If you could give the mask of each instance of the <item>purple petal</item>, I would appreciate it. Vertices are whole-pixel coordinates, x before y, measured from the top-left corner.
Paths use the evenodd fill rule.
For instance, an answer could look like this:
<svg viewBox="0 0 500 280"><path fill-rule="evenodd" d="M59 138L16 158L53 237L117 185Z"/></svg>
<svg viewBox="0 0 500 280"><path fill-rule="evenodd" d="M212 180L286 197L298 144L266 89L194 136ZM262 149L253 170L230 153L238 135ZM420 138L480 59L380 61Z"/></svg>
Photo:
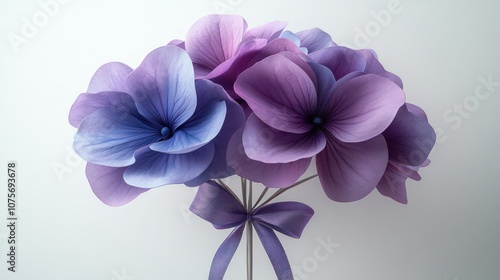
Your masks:
<svg viewBox="0 0 500 280"><path fill-rule="evenodd" d="M364 70L366 63L363 55L358 52L345 47L329 47L318 51L309 55L314 61L327 67L331 70L336 80L338 80L350 73L355 72L360 72Z"/></svg>
<svg viewBox="0 0 500 280"><path fill-rule="evenodd" d="M118 62L113 62L102 65L93 76L91 80L88 88L86 93L95 93L103 91L113 91L126 92L126 79L128 75L132 72L132 68L122 63Z"/></svg>
<svg viewBox="0 0 500 280"><path fill-rule="evenodd" d="M124 179L127 184L142 188L153 188L171 184L183 184L197 177L205 170L212 160L214 153L214 145L210 143L190 153L180 154L169 154L148 150L136 154L136 162L127 168L124 173Z"/></svg>
<svg viewBox="0 0 500 280"><path fill-rule="evenodd" d="M110 206L122 206L132 201L142 193L148 190L146 189L134 187L126 184L123 178L123 174L126 168L123 167L119 168L96 165L91 163L87 163L86 170L86 175L93 192L102 202Z"/></svg>
<svg viewBox="0 0 500 280"><path fill-rule="evenodd" d="M256 27L248 30L244 35L244 38L253 37L263 39L267 39L265 40L271 41L279 37L284 28L286 27L287 23L282 21L272 21L274 22L267 23L261 26Z"/></svg>
<svg viewBox="0 0 500 280"><path fill-rule="evenodd" d="M394 118L399 109L404 103L405 95L401 88L389 80L376 75L369 74L349 79L347 82L339 81L339 85L328 107L331 108L331 112L326 121L328 130L338 139L344 142L359 142L367 140L381 133L387 128Z"/></svg>
<svg viewBox="0 0 500 280"><path fill-rule="evenodd" d="M375 53L371 50L361 50L358 52L363 55L366 62L366 66L363 72L370 74L376 74L380 76L384 77L392 81L396 84L401 88L403 88L403 84L401 79L393 73L386 71L382 65L378 60Z"/></svg>
<svg viewBox="0 0 500 280"><path fill-rule="evenodd" d="M224 87L232 97L236 99L239 98L237 95L231 95L233 88L234 83L239 75L245 70L248 69L250 60L251 60L266 46L267 42L265 39L254 39L246 42L242 44L237 55L229 59L218 66L204 77L205 79L209 79L218 84Z"/></svg>
<svg viewBox="0 0 500 280"><path fill-rule="evenodd" d="M383 176L380 181L377 185L377 190L383 195L391 198L398 202L404 204L408 204L406 187L405 183L408 177L403 173L396 167L398 164L394 164L390 161Z"/></svg>
<svg viewBox="0 0 500 280"><path fill-rule="evenodd" d="M251 159L261 161L267 163L285 163L295 161L300 159L312 157L324 149L326 144L326 138L320 130L311 130L309 133L299 134L290 133L277 130L269 126L262 121L253 113L248 119L243 132L243 143L246 153Z"/></svg>
<svg viewBox="0 0 500 280"><path fill-rule="evenodd" d="M231 15L209 15L197 21L190 29L187 34L185 45L188 52L194 63L200 64L210 69L214 69L221 63L234 56L239 44L243 40L243 35L247 28L247 24L241 16Z"/></svg>
<svg viewBox="0 0 500 280"><path fill-rule="evenodd" d="M331 36L327 33L318 28L313 28L295 33L300 40L300 46L307 48L309 54L328 47L335 46L334 42L332 40Z"/></svg>
<svg viewBox="0 0 500 280"><path fill-rule="evenodd" d="M316 88L307 74L298 66L287 58L281 55L273 55L256 64L241 74L238 78L235 84L235 90L248 104L259 118L269 125L277 129L294 133L303 133L309 131L312 126L306 119L316 110L317 102Z"/></svg>
<svg viewBox="0 0 500 280"><path fill-rule="evenodd" d="M416 116L408 110L408 106L402 106L399 110L394 120L383 133L388 145L389 151L389 156L392 160L406 165L417 166L421 165L428 157L436 141L436 135L433 129L427 121L424 112L424 117L421 116L421 109L412 104L411 109L420 114L420 116Z"/></svg>
<svg viewBox="0 0 500 280"><path fill-rule="evenodd" d="M197 80L196 85L197 97L198 97L196 110L190 119L188 120L174 132L172 138L155 143L150 146L151 149L160 152L176 154L190 152L206 144L214 138L219 132L224 122L226 114L226 103L225 105L226 94L222 87L207 80Z"/></svg>
<svg viewBox="0 0 500 280"><path fill-rule="evenodd" d="M263 48L260 53L255 56L249 63L249 67L260 61L270 56L277 54L281 54L283 55L303 69L310 77L315 83L314 75L307 65L306 61L310 61L309 57L302 52L297 45L288 39L283 38L279 38L272 41Z"/></svg>
<svg viewBox="0 0 500 280"><path fill-rule="evenodd" d="M82 120L100 108L113 108L119 111L133 113L137 113L137 109L133 98L127 94L122 92L100 92L95 94L85 93L79 95L70 110L69 117L69 121L72 126L78 128Z"/></svg>
<svg viewBox="0 0 500 280"><path fill-rule="evenodd" d="M210 179L220 178L224 178L235 174L233 169L229 167L226 159L227 155L228 144L233 134L240 128L242 128L246 120L244 112L241 106L233 100L226 94L225 100L227 111L224 123L218 135L214 139L213 141L215 149L214 156L208 168L196 178L186 183L189 186L197 186Z"/></svg>
<svg viewBox="0 0 500 280"><path fill-rule="evenodd" d="M87 161L92 163L114 167L121 167L130 165L135 161L134 156L135 151L141 148L157 141L162 137L159 130L143 119L139 116L131 114L128 112L120 111L113 108L101 108L83 120L76 135L73 147L76 153Z"/></svg>
<svg viewBox="0 0 500 280"><path fill-rule="evenodd" d="M195 110L196 106L196 94L194 82L194 72L191 60L185 51L175 46L164 46L151 51L138 68L131 73L127 79L127 83L131 96L135 99L139 112L149 120L162 125L174 130L191 117Z"/></svg>
<svg viewBox="0 0 500 280"><path fill-rule="evenodd" d="M181 40L177 39L175 39L171 41L166 45L171 45L179 47L185 50L185 42Z"/></svg>
<svg viewBox="0 0 500 280"><path fill-rule="evenodd" d="M388 155L386 143L383 137L379 136L363 142L357 143L342 143L330 135L327 142L326 149L316 157L316 164L320 181L323 188L327 196L334 201L343 202L351 202L361 199L370 193L376 186L382 177L386 168L388 161Z"/></svg>
<svg viewBox="0 0 500 280"><path fill-rule="evenodd" d="M426 120L424 121L428 121L427 115L426 114L424 110L419 107L415 105L410 103L405 103L406 107L410 113L411 113L417 117Z"/></svg>
<svg viewBox="0 0 500 280"><path fill-rule="evenodd" d="M261 183L270 188L283 188L288 187L297 181L306 171L311 161L311 158L306 158L287 163L265 163L250 159L246 154L243 147L242 140L243 128L241 128L232 136L227 149L227 160L229 164L239 176Z"/></svg>

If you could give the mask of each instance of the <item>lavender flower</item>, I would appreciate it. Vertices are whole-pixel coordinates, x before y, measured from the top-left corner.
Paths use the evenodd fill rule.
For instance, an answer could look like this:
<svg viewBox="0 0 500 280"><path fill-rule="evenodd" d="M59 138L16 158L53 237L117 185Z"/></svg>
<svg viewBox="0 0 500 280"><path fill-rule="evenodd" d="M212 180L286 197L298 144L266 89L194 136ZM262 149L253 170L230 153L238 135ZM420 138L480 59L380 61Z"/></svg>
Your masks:
<svg viewBox="0 0 500 280"><path fill-rule="evenodd" d="M381 133L390 125L399 109L404 104L404 93L401 88L388 79L375 74L352 73L336 81L332 72L324 66L314 63L306 63L296 54L285 52L265 58L241 74L235 84L235 90L249 105L254 113L248 119L242 135L242 142L246 155L251 159L267 163L289 163L315 156L319 178L327 196L333 200L346 202L361 199L374 189L384 173L388 160L388 152L386 143ZM271 136L265 139L256 136L263 130L271 132Z"/></svg>

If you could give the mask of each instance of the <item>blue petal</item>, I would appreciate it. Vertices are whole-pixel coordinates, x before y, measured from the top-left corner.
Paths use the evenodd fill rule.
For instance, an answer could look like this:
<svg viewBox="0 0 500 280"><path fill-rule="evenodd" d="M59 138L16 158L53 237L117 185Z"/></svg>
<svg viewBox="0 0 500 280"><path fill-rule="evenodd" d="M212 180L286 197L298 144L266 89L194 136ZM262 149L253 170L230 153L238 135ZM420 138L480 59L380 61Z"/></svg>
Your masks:
<svg viewBox="0 0 500 280"><path fill-rule="evenodd" d="M226 103L225 105L226 93L222 87L207 80L196 80L196 87L198 99L196 110L190 119L186 121L183 125L176 130L171 138L151 145L151 149L159 152L170 153L184 153L192 151L210 142L219 132L224 122L226 114Z"/></svg>
<svg viewBox="0 0 500 280"><path fill-rule="evenodd" d="M201 174L205 170L212 160L214 155L214 145L210 143L192 152L183 154L169 154L152 151L147 148L136 154L136 162L125 170L124 175L125 182L130 185L143 188L154 188L169 184L182 184L193 179Z"/></svg>
<svg viewBox="0 0 500 280"><path fill-rule="evenodd" d="M81 122L88 116L100 108L114 108L118 110L125 111L138 114L136 104L131 96L123 92L116 92L113 91L109 92L100 92L95 94L89 93L81 93L70 109L69 118L70 124L77 128L78 128Z"/></svg>
<svg viewBox="0 0 500 280"><path fill-rule="evenodd" d="M114 167L121 167L131 165L134 161L134 152L140 148L155 142L161 138L160 131L138 115L108 107L99 109L83 120L75 136L74 149L79 155L87 161L96 164Z"/></svg>
<svg viewBox="0 0 500 280"><path fill-rule="evenodd" d="M218 135L213 140L215 148L215 153L212 161L206 170L196 178L186 183L187 186L197 186L205 182L210 179L219 178L224 178L235 174L234 170L229 166L226 159L229 142L232 136L236 131L244 126L246 120L244 112L242 107L227 95L226 96L226 102L227 111L223 125Z"/></svg>
<svg viewBox="0 0 500 280"><path fill-rule="evenodd" d="M284 38L289 40L294 43L297 47L300 47L300 40L298 36L292 32L287 30L288 31L284 31L279 37L280 38Z"/></svg>
<svg viewBox="0 0 500 280"><path fill-rule="evenodd" d="M139 67L128 76L127 81L129 92L136 101L139 112L149 120L159 124L167 126L172 130L176 129L192 116L196 107L196 93L194 83L194 72L192 63L187 53L179 47L173 46L165 46L154 50L146 57Z"/></svg>

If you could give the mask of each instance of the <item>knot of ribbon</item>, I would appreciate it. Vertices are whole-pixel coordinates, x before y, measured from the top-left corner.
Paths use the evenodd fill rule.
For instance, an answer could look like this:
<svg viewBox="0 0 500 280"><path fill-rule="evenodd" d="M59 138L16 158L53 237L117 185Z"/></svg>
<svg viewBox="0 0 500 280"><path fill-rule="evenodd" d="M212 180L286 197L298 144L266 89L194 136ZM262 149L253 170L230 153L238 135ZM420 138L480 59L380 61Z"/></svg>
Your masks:
<svg viewBox="0 0 500 280"><path fill-rule="evenodd" d="M314 213L312 208L302 203L296 202L279 202L259 206L249 213L237 199L216 182L209 181L201 185L190 207L193 213L212 224L217 229L223 229L234 228L215 253L210 269L209 280L222 280L225 273L241 240L245 226L247 221L251 222L269 258L277 276L278 280L293 280L293 276L289 262L283 247L274 230L293 238L300 238L302 232Z"/></svg>

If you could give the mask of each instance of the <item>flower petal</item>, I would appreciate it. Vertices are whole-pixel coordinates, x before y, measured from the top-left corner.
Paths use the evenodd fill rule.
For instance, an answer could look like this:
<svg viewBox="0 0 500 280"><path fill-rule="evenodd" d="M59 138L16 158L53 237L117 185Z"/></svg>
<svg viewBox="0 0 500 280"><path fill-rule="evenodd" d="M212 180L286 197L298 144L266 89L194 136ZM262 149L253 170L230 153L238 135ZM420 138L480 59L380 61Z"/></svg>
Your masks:
<svg viewBox="0 0 500 280"><path fill-rule="evenodd" d="M424 119L425 121L429 121L428 120L427 116L424 110L419 107L415 105L410 103L406 103L405 105L409 112L416 116L416 117Z"/></svg>
<svg viewBox="0 0 500 280"><path fill-rule="evenodd" d="M338 139L344 142L359 142L367 140L381 133L387 128L394 118L399 109L404 103L405 95L401 88L386 78L371 74L367 74L350 79L347 81L339 81L337 89L327 108L331 108L331 113L327 119L327 126L329 131Z"/></svg>
<svg viewBox="0 0 500 280"><path fill-rule="evenodd" d="M332 98L335 93L335 86L336 82L332 72L326 67L322 65L313 62L309 62L308 64L312 70L313 70L317 80L318 107L316 115L322 117L327 116L331 110L328 106Z"/></svg>
<svg viewBox="0 0 500 280"><path fill-rule="evenodd" d="M393 165L389 163L383 176L379 182L376 187L379 192L383 195L389 197L398 202L403 204L407 204L408 200L407 199L407 194L406 187L405 183L408 177L403 174Z"/></svg>
<svg viewBox="0 0 500 280"><path fill-rule="evenodd" d="M93 76L87 89L87 93L95 93L103 91L113 91L126 92L126 79L128 75L132 72L132 68L122 63L118 62L112 62L103 65L99 68Z"/></svg>
<svg viewBox="0 0 500 280"><path fill-rule="evenodd" d="M75 136L73 147L76 153L87 161L92 163L114 167L121 167L130 165L135 161L134 154L140 148L155 142L161 138L159 130L143 119L139 116L111 108L101 108L96 111L83 120Z"/></svg>
<svg viewBox="0 0 500 280"><path fill-rule="evenodd" d="M197 21L190 29L187 34L185 43L186 49L194 63L200 64L210 69L214 69L221 63L234 56L239 44L243 40L243 35L247 28L247 24L241 16L233 15L209 15Z"/></svg>
<svg viewBox="0 0 500 280"><path fill-rule="evenodd" d="M296 34L292 32L287 30L288 31L285 31L278 37L286 39L290 41L295 45L300 48L300 39Z"/></svg>
<svg viewBox="0 0 500 280"><path fill-rule="evenodd" d="M226 103L225 105L226 93L222 87L208 80L197 80L196 85L197 97L198 97L196 110L190 119L188 120L174 132L170 139L155 143L150 146L151 149L159 152L170 153L184 153L192 151L206 144L214 138L219 132L224 122L226 114Z"/></svg>
<svg viewBox="0 0 500 280"><path fill-rule="evenodd" d="M247 156L243 147L242 140L243 128L241 128L232 136L227 149L227 162L236 173L240 176L265 185L266 187L275 188L284 188L288 187L297 181L306 171L311 161L311 158L306 158L287 163L265 163L251 159Z"/></svg>
<svg viewBox="0 0 500 280"><path fill-rule="evenodd" d="M364 50L360 50L359 52L363 55L366 62L366 64L365 68L363 72L371 74L376 74L380 76L384 77L392 81L396 84L401 88L403 88L403 84L401 79L396 75L390 72L386 71L382 65L378 60L375 53L371 50L366 49Z"/></svg>
<svg viewBox="0 0 500 280"><path fill-rule="evenodd" d="M150 150L146 150L136 154L136 162L127 168L124 173L124 181L128 184L142 188L153 188L171 184L183 184L193 179L201 174L211 162L214 155L214 145L210 143L190 153L180 154L170 154L162 153Z"/></svg>
<svg viewBox="0 0 500 280"><path fill-rule="evenodd" d="M248 68L249 67L262 60L268 57L273 55L280 54L284 56L301 68L308 75L315 85L315 78L311 70L307 65L306 61L310 61L310 58L302 52L298 46L294 42L287 38L279 38L272 41L263 48L260 53L255 56L248 64Z"/></svg>
<svg viewBox="0 0 500 280"><path fill-rule="evenodd" d="M238 54L222 63L204 77L205 79L209 79L214 82L222 86L227 90L230 95L233 90L234 83L239 75L240 74L249 67L249 62L267 45L267 40L263 39L252 39L254 40L249 40L243 43L240 47ZM232 98L239 98L236 94Z"/></svg>
<svg viewBox="0 0 500 280"><path fill-rule="evenodd" d="M366 63L364 58L362 54L357 51L344 47L336 47L338 46L321 49L316 52L309 55L314 61L327 67L331 70L336 80L338 80L350 73L355 72L360 72L364 70Z"/></svg>
<svg viewBox="0 0 500 280"><path fill-rule="evenodd" d="M311 130L311 125L306 119L316 110L317 100L316 89L313 83L307 74L298 66L287 58L281 55L273 55L257 63L253 66L242 73L238 78L235 84L235 90L248 104L259 118L269 125L277 129L288 132L297 133L303 133Z"/></svg>
<svg viewBox="0 0 500 280"><path fill-rule="evenodd" d="M265 24L248 30L244 35L244 39L246 38L253 37L263 39L267 39L265 40L271 41L279 37L284 28L286 27L287 23L282 21L274 21Z"/></svg>
<svg viewBox="0 0 500 280"><path fill-rule="evenodd" d="M335 46L335 44L332 40L331 36L327 33L318 28L314 28L305 30L295 33L300 40L300 47L304 47L307 48L309 54L328 47Z"/></svg>
<svg viewBox="0 0 500 280"><path fill-rule="evenodd" d="M104 203L113 207L125 205L133 200L148 189L134 187L126 184L123 178L123 174L126 168L122 167L118 168L114 167L110 167L87 163L86 168L86 176L95 195Z"/></svg>
<svg viewBox="0 0 500 280"><path fill-rule="evenodd" d="M117 110L132 113L138 113L134 100L130 95L122 92L100 92L95 94L89 93L84 93L79 95L70 110L69 117L69 121L72 126L78 128L82 120L100 108L113 108Z"/></svg>
<svg viewBox="0 0 500 280"><path fill-rule="evenodd" d="M196 178L186 183L187 186L197 186L209 180L209 179L224 178L235 174L233 169L229 166L226 158L228 154L228 144L233 134L245 124L246 118L242 107L227 95L226 95L225 100L227 111L223 125L218 135L213 140L215 151L212 161L206 170Z"/></svg>
<svg viewBox="0 0 500 280"><path fill-rule="evenodd" d="M326 139L322 132L318 130L311 130L309 133L299 134L290 133L274 129L266 124L253 113L248 119L243 132L243 144L245 151L249 158L267 163L285 163L295 161L300 159L312 157L324 149L326 144Z"/></svg>
<svg viewBox="0 0 500 280"><path fill-rule="evenodd" d="M436 141L436 135L433 129L427 121L424 112L424 116L417 116L409 111L407 106L402 106L399 110L394 120L383 133L388 145L389 151L389 156L392 160L406 165L417 166L421 165L428 157ZM413 110L420 114L420 110L417 106L412 105Z"/></svg>
<svg viewBox="0 0 500 280"><path fill-rule="evenodd" d="M185 51L175 46L164 46L151 51L138 68L131 73L127 79L127 83L131 96L135 99L139 112L150 121L166 126L174 130L191 117L196 107L196 94L194 82L194 72L191 60Z"/></svg>
<svg viewBox="0 0 500 280"><path fill-rule="evenodd" d="M166 45L171 45L179 47L185 50L185 42L181 40L177 39L175 39L171 41Z"/></svg>
<svg viewBox="0 0 500 280"><path fill-rule="evenodd" d="M376 186L382 177L386 168L388 161L388 155L386 143L383 137L379 136L363 142L357 143L344 143L329 135L325 150L317 155L316 160L316 164L320 181L323 188L327 196L334 201L343 202L349 202L358 200L369 194Z"/></svg>

